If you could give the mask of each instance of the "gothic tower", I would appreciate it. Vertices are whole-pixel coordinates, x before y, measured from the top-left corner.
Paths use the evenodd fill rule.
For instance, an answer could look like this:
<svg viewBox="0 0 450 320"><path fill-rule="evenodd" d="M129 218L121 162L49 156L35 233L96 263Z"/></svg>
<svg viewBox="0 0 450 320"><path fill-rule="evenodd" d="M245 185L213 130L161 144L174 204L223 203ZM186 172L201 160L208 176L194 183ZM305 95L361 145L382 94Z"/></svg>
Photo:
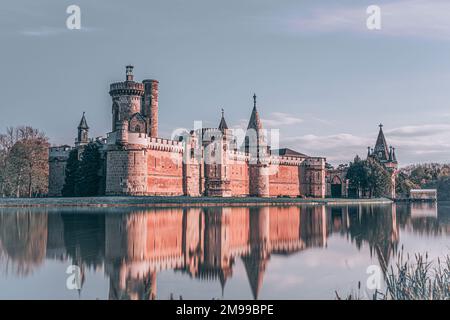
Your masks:
<svg viewBox="0 0 450 320"><path fill-rule="evenodd" d="M368 146L368 157L376 160L383 165L390 172L391 176L390 197L394 199L396 196L396 190L395 192L396 184L396 178L398 166L397 158L395 152L395 148L391 146L388 147L384 134L383 130L383 126L381 123L379 126L379 132L376 143L374 148L372 149Z"/></svg>
<svg viewBox="0 0 450 320"><path fill-rule="evenodd" d="M263 197L269 197L269 150L263 130L262 125L256 105L256 94L254 94L253 99L254 104L245 139L245 152L249 154L250 159L249 162L250 192L250 196Z"/></svg>
<svg viewBox="0 0 450 320"><path fill-rule="evenodd" d="M80 122L77 129L78 129L78 132L76 142L75 144L77 147L85 145L89 143L89 139L88 135L89 129L85 116L85 112L84 111Z"/></svg>

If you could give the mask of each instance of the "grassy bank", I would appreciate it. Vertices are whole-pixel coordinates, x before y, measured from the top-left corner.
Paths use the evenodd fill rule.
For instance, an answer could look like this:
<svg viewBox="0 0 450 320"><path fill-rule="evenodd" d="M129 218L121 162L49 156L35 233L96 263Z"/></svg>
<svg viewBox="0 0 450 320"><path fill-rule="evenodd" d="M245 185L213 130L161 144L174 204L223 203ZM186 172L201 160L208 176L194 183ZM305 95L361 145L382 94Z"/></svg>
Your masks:
<svg viewBox="0 0 450 320"><path fill-rule="evenodd" d="M60 206L81 207L147 206L157 207L162 206L244 206L289 205L302 204L319 205L324 204L329 205L368 204L385 204L393 202L387 198L371 199L342 199L328 198L324 199L306 198L267 198L245 197L234 198L192 197L89 197L87 198L38 198L34 199L24 198L0 198L0 207L56 207Z"/></svg>

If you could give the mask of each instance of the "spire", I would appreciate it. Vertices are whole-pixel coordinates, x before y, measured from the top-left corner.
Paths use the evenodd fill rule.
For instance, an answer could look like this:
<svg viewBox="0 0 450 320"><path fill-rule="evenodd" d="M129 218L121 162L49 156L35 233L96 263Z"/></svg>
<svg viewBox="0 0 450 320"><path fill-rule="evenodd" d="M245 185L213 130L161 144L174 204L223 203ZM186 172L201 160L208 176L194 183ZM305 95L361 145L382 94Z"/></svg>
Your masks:
<svg viewBox="0 0 450 320"><path fill-rule="evenodd" d="M379 126L379 132L378 136L374 150L374 153L378 160L384 161L388 160L389 154L388 148L385 137L383 131L383 126L381 123Z"/></svg>
<svg viewBox="0 0 450 320"><path fill-rule="evenodd" d="M218 128L222 131L222 134L227 128L228 130L228 127L226 121L224 117L224 110L222 107L222 114L220 123Z"/></svg>
<svg viewBox="0 0 450 320"><path fill-rule="evenodd" d="M76 142L76 146L79 146L87 144L89 141L88 133L89 129L85 116L85 112L83 112L83 115L79 124L78 129L77 127L78 131Z"/></svg>
<svg viewBox="0 0 450 320"><path fill-rule="evenodd" d="M371 155L371 148L372 147L368 146L368 152L367 157L370 157Z"/></svg>
<svg viewBox="0 0 450 320"><path fill-rule="evenodd" d="M262 124L260 119L259 114L256 107L256 98L257 98L256 94L254 94L253 99L254 101L254 105L250 119L247 130L248 129L253 129L258 132L262 129Z"/></svg>
<svg viewBox="0 0 450 320"><path fill-rule="evenodd" d="M85 116L85 112L84 111L81 119L81 120L79 124L78 129L87 129L85 130L89 129Z"/></svg>
<svg viewBox="0 0 450 320"><path fill-rule="evenodd" d="M264 257L257 253L253 252L248 256L242 257L250 286L254 300L257 300L261 289L268 259Z"/></svg>

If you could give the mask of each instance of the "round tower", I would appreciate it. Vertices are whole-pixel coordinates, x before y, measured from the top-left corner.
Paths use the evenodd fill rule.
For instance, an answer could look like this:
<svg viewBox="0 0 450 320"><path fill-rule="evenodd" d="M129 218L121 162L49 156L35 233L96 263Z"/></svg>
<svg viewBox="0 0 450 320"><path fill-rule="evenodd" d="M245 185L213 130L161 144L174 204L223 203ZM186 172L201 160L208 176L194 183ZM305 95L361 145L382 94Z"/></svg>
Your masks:
<svg viewBox="0 0 450 320"><path fill-rule="evenodd" d="M143 113L147 120L147 130L148 134L152 137L158 137L158 93L159 81L151 79L153 80L144 80L143 83L144 86Z"/></svg>
<svg viewBox="0 0 450 320"><path fill-rule="evenodd" d="M133 115L142 111L142 102L144 94L144 83L139 83L134 81L133 66L129 65L126 68L126 80L123 82L119 82L111 84L109 93L112 98L112 131L116 131L118 129L117 124L125 120L129 120Z"/></svg>

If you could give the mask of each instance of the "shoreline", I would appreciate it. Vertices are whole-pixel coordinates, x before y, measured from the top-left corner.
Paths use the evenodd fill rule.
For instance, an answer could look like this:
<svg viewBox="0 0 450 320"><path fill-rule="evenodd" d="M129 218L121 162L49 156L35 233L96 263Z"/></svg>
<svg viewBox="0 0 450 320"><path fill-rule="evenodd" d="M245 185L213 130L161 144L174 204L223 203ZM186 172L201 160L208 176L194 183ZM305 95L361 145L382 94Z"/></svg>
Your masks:
<svg viewBox="0 0 450 320"><path fill-rule="evenodd" d="M266 198L244 197L228 198L206 197L197 197L199 198L178 196L170 197L142 196L105 196L103 197L71 198L0 198L0 208L8 208L49 207L130 207L134 206L145 207L197 207L220 206L274 206L297 205L339 205L372 204L390 204L394 202L387 198L363 199L327 198L322 199L308 198Z"/></svg>

